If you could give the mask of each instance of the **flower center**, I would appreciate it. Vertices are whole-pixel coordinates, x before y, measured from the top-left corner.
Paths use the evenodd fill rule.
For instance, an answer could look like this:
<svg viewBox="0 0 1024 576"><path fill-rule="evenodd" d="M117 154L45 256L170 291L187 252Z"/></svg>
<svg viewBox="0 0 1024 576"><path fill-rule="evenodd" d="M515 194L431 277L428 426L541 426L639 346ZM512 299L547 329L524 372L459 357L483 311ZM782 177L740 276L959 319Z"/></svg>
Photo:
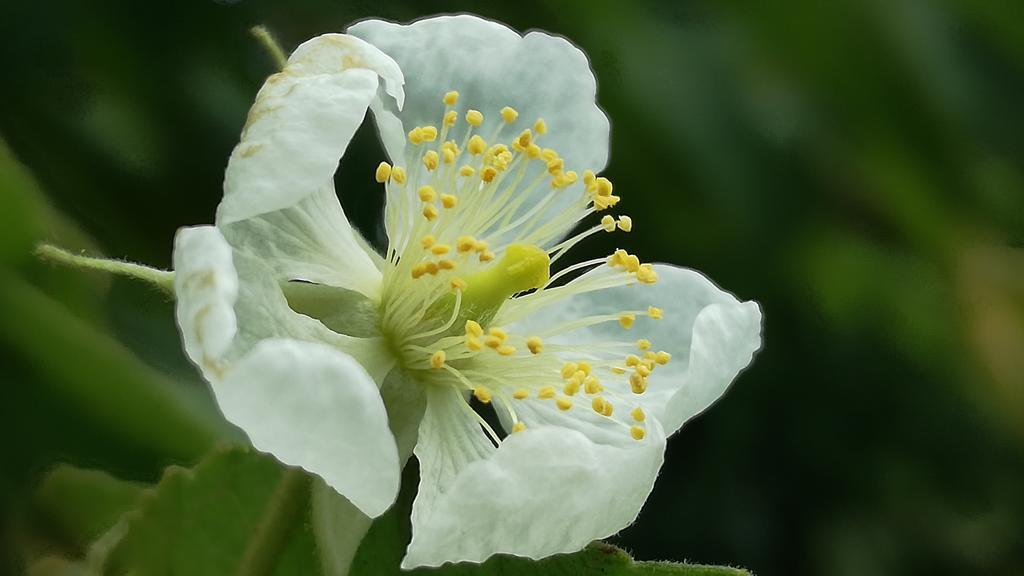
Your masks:
<svg viewBox="0 0 1024 576"><path fill-rule="evenodd" d="M591 416L622 424L637 441L645 435L643 411L634 397L644 394L649 373L668 360L668 354L652 352L646 339L636 344L643 357L621 352L634 342L559 343L545 354L545 339L606 322L618 322L622 329L631 329L638 316L661 318L658 308L589 316L546 329L544 334L515 335L496 325L521 319L558 300L596 290L637 283L652 284L658 279L652 266L619 249L611 257L572 265L551 276L550 266L581 240L597 232L631 231L632 219L605 215L598 224L562 241L561 236L588 215L617 205L611 182L587 170L582 177L567 168L558 151L540 146L549 129L543 118L500 142L519 116L513 108L505 107L489 131L482 112L470 109L463 114L465 128L458 127L457 92L446 93L440 126L415 126L408 134L404 166L380 163L374 177L387 188L385 223L389 237L380 311L380 331L390 338L402 365L426 385L454 386L471 392L482 403L493 401L516 432L530 420L516 411L516 401L541 400L563 414L584 401ZM554 284L572 273L589 268L594 270L561 285ZM632 406L631 416L615 415L614 404ZM481 424L497 442L498 437L481 418Z"/></svg>

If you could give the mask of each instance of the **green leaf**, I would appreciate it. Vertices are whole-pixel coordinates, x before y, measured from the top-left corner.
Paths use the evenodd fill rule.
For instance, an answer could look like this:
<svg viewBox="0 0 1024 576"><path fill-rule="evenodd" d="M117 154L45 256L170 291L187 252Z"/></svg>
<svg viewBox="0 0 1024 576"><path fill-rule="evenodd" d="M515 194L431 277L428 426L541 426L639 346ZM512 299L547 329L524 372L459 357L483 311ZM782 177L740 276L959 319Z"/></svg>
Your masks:
<svg viewBox="0 0 1024 576"><path fill-rule="evenodd" d="M39 511L56 529L61 536L78 547L83 549L115 525L124 514L134 509L140 502L147 489L145 485L121 480L101 471L81 469L61 463L49 472L35 492L34 502Z"/></svg>
<svg viewBox="0 0 1024 576"><path fill-rule="evenodd" d="M149 576L202 575L319 574L319 568L309 523L309 476L300 470L284 468L272 458L240 447L216 451L191 470L169 467L159 484L145 499L140 509L126 516L123 525L124 534L107 558L102 571L106 574L143 574Z"/></svg>

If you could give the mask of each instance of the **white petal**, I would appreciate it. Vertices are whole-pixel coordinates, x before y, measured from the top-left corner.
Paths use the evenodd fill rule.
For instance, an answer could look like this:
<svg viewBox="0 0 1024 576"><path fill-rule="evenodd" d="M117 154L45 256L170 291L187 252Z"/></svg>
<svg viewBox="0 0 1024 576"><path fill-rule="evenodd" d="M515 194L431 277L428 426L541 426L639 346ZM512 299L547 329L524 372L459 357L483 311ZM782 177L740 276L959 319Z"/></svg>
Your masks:
<svg viewBox="0 0 1024 576"><path fill-rule="evenodd" d="M377 381L381 382L394 364L394 359L382 338L358 338L335 333L318 321L291 310L273 273L263 261L244 253L233 252L217 228L206 226L181 229L176 236L174 252L176 316L186 353L210 382L220 379L223 368L247 354L260 341L269 338L284 337L315 342L324 342L356 358Z"/></svg>
<svg viewBox="0 0 1024 576"><path fill-rule="evenodd" d="M283 71L270 77L261 89L251 110L240 142L233 151L225 178L225 196L218 210L218 224L226 224L291 206L325 186L333 177L339 161L372 101L377 97L378 77L383 76L392 93L401 95L401 73L388 57L356 38L335 34L316 37L297 48Z"/></svg>
<svg viewBox="0 0 1024 576"><path fill-rule="evenodd" d="M414 451L420 463L420 487L412 512L415 539L416 524L423 519L431 517L437 500L443 497L459 472L474 461L487 458L495 449L478 424L460 393L453 388L429 386L425 390L426 408L419 427L418 438Z"/></svg>
<svg viewBox="0 0 1024 576"><path fill-rule="evenodd" d="M293 206L230 224L219 223L225 236L234 248L264 261L279 281L300 280L357 291L374 300L378 299L382 276L372 254L348 221L335 194L332 181L318 191L307 196Z"/></svg>
<svg viewBox="0 0 1024 576"><path fill-rule="evenodd" d="M405 163L405 134L415 126L428 125L439 126L444 108L442 97L449 90L460 92L458 108L463 113L469 109L480 110L485 116L484 134L488 137L501 121L499 111L507 105L519 111L519 119L502 137L508 140L543 117L550 131L538 140L538 144L557 150L564 159L567 170L602 170L608 161L610 122L596 103L597 84L585 53L564 38L537 31L530 32L523 36L502 24L470 15L455 15L424 19L405 25L378 20L367 20L351 26L347 32L366 40L393 58L405 72L407 100L401 112L384 102L382 109L374 108L375 117L388 153L395 162ZM563 207L582 194L582 185L578 184L561 192L555 207ZM465 123L461 118L455 134L464 134ZM551 193L547 186L539 186L537 196Z"/></svg>
<svg viewBox="0 0 1024 576"><path fill-rule="evenodd" d="M382 337L360 338L339 334L329 329L319 321L293 311L289 306L281 289L281 285L265 262L246 253L235 251L234 260L240 280L238 297L234 307L239 331L225 358L228 362L238 360L264 339L282 337L312 342L324 342L356 358L377 382L381 384L396 360Z"/></svg>
<svg viewBox="0 0 1024 576"><path fill-rule="evenodd" d="M655 265L660 280L654 285L638 284L575 295L538 310L508 327L518 333L543 332L545 327L590 315L613 314L626 310L645 310L650 306L661 307L665 314L661 321L639 316L634 326L628 333L613 321L569 332L550 341L578 344L595 341L630 341L642 338L651 340L654 350L668 351L673 357L667 365L657 367L649 378L647 392L636 398L649 414L657 417L669 435L679 429L686 421L702 412L721 396L742 369L747 366L761 343L761 314L757 303L739 301L696 271L667 265Z"/></svg>
<svg viewBox="0 0 1024 576"><path fill-rule="evenodd" d="M320 477L370 517L379 516L393 503L398 491L400 471L398 454L388 423L386 411L374 381L355 359L325 344L282 339L263 340L242 360L230 368L223 381L214 384L213 389L219 406L227 419L244 430L256 448L269 453L285 464L302 467Z"/></svg>
<svg viewBox="0 0 1024 576"><path fill-rule="evenodd" d="M428 407L416 453L421 465L421 483L413 514L413 536L401 567L433 566L460 561L480 562L497 552L535 558L582 549L591 541L612 535L634 521L652 488L663 459L665 440L661 427L653 420L648 423L647 438L638 442L623 434L620 440L599 444L576 430L548 426L532 428L510 435L490 457L452 459L441 437L425 433L427 427L444 425L427 423L432 410Z"/></svg>
<svg viewBox="0 0 1024 576"><path fill-rule="evenodd" d="M175 236L173 259L175 271L174 286L176 297L176 317L185 350L190 359L209 377L216 371L217 362L227 351L237 332L237 323L233 308L238 295L238 279L233 262L231 248L218 230L210 226L181 228Z"/></svg>
<svg viewBox="0 0 1024 576"><path fill-rule="evenodd" d="M376 299L380 281L379 271L347 221L334 193L333 179L338 163L371 103L381 98L378 77L383 79L386 93L399 102L403 99L401 72L393 60L358 38L336 34L317 37L297 48L283 71L270 77L257 95L240 142L232 153L225 178L225 194L217 214L217 224L234 247L258 252L284 280L301 279L352 289Z"/></svg>

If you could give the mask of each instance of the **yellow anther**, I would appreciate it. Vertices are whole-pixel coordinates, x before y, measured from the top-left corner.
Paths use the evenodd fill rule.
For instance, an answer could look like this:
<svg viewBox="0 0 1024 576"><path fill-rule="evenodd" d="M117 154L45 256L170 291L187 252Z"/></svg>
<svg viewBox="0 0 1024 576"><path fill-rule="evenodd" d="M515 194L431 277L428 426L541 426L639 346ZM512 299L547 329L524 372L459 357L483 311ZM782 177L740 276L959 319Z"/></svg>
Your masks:
<svg viewBox="0 0 1024 576"><path fill-rule="evenodd" d="M656 272L651 264L641 264L636 271L637 279L640 283L649 284L653 284L657 282L658 276ZM659 319L653 316L651 316L652 318Z"/></svg>
<svg viewBox="0 0 1024 576"><path fill-rule="evenodd" d="M635 321L636 317L633 313L626 313L620 315L618 320L620 325L625 329L630 329L633 325Z"/></svg>
<svg viewBox="0 0 1024 576"><path fill-rule="evenodd" d="M438 132L437 128L433 126L425 126L421 128L421 134L423 141L427 142L431 142L437 139Z"/></svg>
<svg viewBox="0 0 1024 576"><path fill-rule="evenodd" d="M608 257L607 261L608 265L613 267L620 266L625 266L625 262L629 255L625 250L621 249L616 249L613 254Z"/></svg>
<svg viewBox="0 0 1024 576"><path fill-rule="evenodd" d="M640 359L637 355L630 354L625 358L625 363L627 367L634 367L640 364Z"/></svg>
<svg viewBox="0 0 1024 576"><path fill-rule="evenodd" d="M444 350L436 350L432 355L430 359L430 363L432 368L437 369L441 369L445 363L446 355Z"/></svg>
<svg viewBox="0 0 1024 576"><path fill-rule="evenodd" d="M588 394L595 394L600 392L604 389L597 378L593 375L589 375L583 380L583 384L584 392Z"/></svg>
<svg viewBox="0 0 1024 576"><path fill-rule="evenodd" d="M531 336L526 339L526 343L527 347L531 353L535 355L541 353L544 345L543 341L540 337L536 336Z"/></svg>
<svg viewBox="0 0 1024 576"><path fill-rule="evenodd" d="M439 157L437 152L433 150L429 150L423 155L422 162L428 171L432 171L436 169L439 163Z"/></svg>
<svg viewBox="0 0 1024 576"><path fill-rule="evenodd" d="M603 197L608 197L612 195L613 187L612 183L606 177L598 177L594 180L594 184L596 187L596 195Z"/></svg>
<svg viewBox="0 0 1024 576"><path fill-rule="evenodd" d="M449 110L443 117L443 122L444 126L450 127L454 125L457 121L457 113L453 110Z"/></svg>
<svg viewBox="0 0 1024 576"><path fill-rule="evenodd" d="M611 370L614 374L619 375L625 374L626 370L620 367L612 367Z"/></svg>
<svg viewBox="0 0 1024 576"><path fill-rule="evenodd" d="M437 264L440 270L451 270L455 269L457 265L455 261L448 259L440 259Z"/></svg>
<svg viewBox="0 0 1024 576"><path fill-rule="evenodd" d="M564 160L561 158L556 158L547 162L547 169L550 174L555 175L559 174L564 168Z"/></svg>
<svg viewBox="0 0 1024 576"><path fill-rule="evenodd" d="M600 414L604 414L605 406L606 402L603 397L597 396L592 399L591 404L592 408L596 413Z"/></svg>
<svg viewBox="0 0 1024 576"><path fill-rule="evenodd" d="M520 421L513 424L512 429L512 433L515 433L520 432L526 429L526 427L524 423Z"/></svg>
<svg viewBox="0 0 1024 576"><path fill-rule="evenodd" d="M471 125L475 127L479 126L484 122L484 117L482 113L476 110L471 109L467 112L465 116L467 122Z"/></svg>
<svg viewBox="0 0 1024 576"><path fill-rule="evenodd" d="M596 178L595 173L591 170L585 170L583 174L583 182L588 191L595 183Z"/></svg>
<svg viewBox="0 0 1024 576"><path fill-rule="evenodd" d="M391 179L398 184L404 184L406 180L406 174L404 168L397 166L393 166L391 173Z"/></svg>
<svg viewBox="0 0 1024 576"><path fill-rule="evenodd" d="M477 253L482 253L487 251L489 244L484 240L477 240L474 249Z"/></svg>
<svg viewBox="0 0 1024 576"><path fill-rule="evenodd" d="M450 246L443 244L434 244L430 247L430 251L435 255L442 255L448 253L450 250Z"/></svg>
<svg viewBox="0 0 1024 576"><path fill-rule="evenodd" d="M427 274L434 275L438 274L439 268L436 262L427 262L423 264L425 268Z"/></svg>
<svg viewBox="0 0 1024 576"><path fill-rule="evenodd" d="M639 364L635 369L636 373L646 378L651 374L652 370L648 365L644 364Z"/></svg>
<svg viewBox="0 0 1024 576"><path fill-rule="evenodd" d="M409 131L408 136L410 143L417 145L423 143L423 129L420 127L416 127Z"/></svg>
<svg viewBox="0 0 1024 576"><path fill-rule="evenodd" d="M487 148L487 144L485 140L478 135L473 135L467 143L467 150L473 155L478 155L484 152Z"/></svg>
<svg viewBox="0 0 1024 576"><path fill-rule="evenodd" d="M475 169L471 166L465 165L459 168L459 174L464 177L469 177L475 174Z"/></svg>
<svg viewBox="0 0 1024 576"><path fill-rule="evenodd" d="M483 346L479 339L471 336L467 336L465 342L467 348L471 351L477 351L481 350Z"/></svg>
<svg viewBox="0 0 1024 576"><path fill-rule="evenodd" d="M390 165L386 162L380 162L375 172L375 179L377 183L383 183L387 182L391 175L392 169Z"/></svg>
<svg viewBox="0 0 1024 576"><path fill-rule="evenodd" d="M499 111L504 121L509 124L513 123L518 117L518 112L514 109L510 107L506 106Z"/></svg>
<svg viewBox="0 0 1024 576"><path fill-rule="evenodd" d="M532 131L528 129L521 131L520 135L516 138L515 143L518 147L517 149L525 151L532 143Z"/></svg>
<svg viewBox="0 0 1024 576"><path fill-rule="evenodd" d="M609 196L594 196L592 199L594 207L599 211L613 207L620 201L620 197L613 195Z"/></svg>
<svg viewBox="0 0 1024 576"><path fill-rule="evenodd" d="M630 429L630 434L632 438L638 441L643 440L645 436L645 431L642 427L636 426L632 426Z"/></svg>
<svg viewBox="0 0 1024 576"><path fill-rule="evenodd" d="M649 306L647 313L650 318L655 320L659 320L663 318L663 310L660 308Z"/></svg>
<svg viewBox="0 0 1024 576"><path fill-rule="evenodd" d="M444 95L443 100L444 104L448 106L452 106L456 104L460 94L456 91L449 91Z"/></svg>
<svg viewBox="0 0 1024 576"><path fill-rule="evenodd" d="M450 280L450 285L452 289L458 291L463 290L467 287L467 283L461 278L455 277Z"/></svg>
<svg viewBox="0 0 1024 576"><path fill-rule="evenodd" d="M487 262L492 260L495 258L495 254L489 251L485 251L479 254L479 262Z"/></svg>
<svg viewBox="0 0 1024 576"><path fill-rule="evenodd" d="M581 370L577 369L577 371L573 374L572 378L580 381L581 382L587 377L587 373Z"/></svg>
<svg viewBox="0 0 1024 576"><path fill-rule="evenodd" d="M545 386L539 389L538 394L538 399L549 399L554 398L557 393L555 387L548 385L550 386Z"/></svg>
<svg viewBox="0 0 1024 576"><path fill-rule="evenodd" d="M541 156L542 150L537 144L531 142L525 149L528 158L532 159L536 159Z"/></svg>
<svg viewBox="0 0 1024 576"><path fill-rule="evenodd" d="M436 207L432 204L425 204L422 213L425 219L429 221L432 221L436 219L438 215L438 211Z"/></svg>
<svg viewBox="0 0 1024 576"><path fill-rule="evenodd" d="M646 391L647 385L646 378L635 372L631 374L629 380L632 392L636 394L642 394Z"/></svg>
<svg viewBox="0 0 1024 576"><path fill-rule="evenodd" d="M580 382L575 379L571 379L563 386L563 392L569 396L573 396L579 392L580 388Z"/></svg>
<svg viewBox="0 0 1024 576"><path fill-rule="evenodd" d="M426 272L426 264L418 264L413 267L411 271L411 275L413 279L417 279L423 276Z"/></svg>
<svg viewBox="0 0 1024 576"><path fill-rule="evenodd" d="M558 153L554 150L550 148L543 148L541 152L540 157L546 162L550 162L558 158Z"/></svg>
<svg viewBox="0 0 1024 576"><path fill-rule="evenodd" d="M419 188L417 192L419 199L423 202L431 202L435 199L437 195L435 190L432 186L428 185L424 185Z"/></svg>
<svg viewBox="0 0 1024 576"><path fill-rule="evenodd" d="M478 387L473 390L473 394L476 399L482 403L487 404L491 402L492 396L491 392L487 388L483 387Z"/></svg>
<svg viewBox="0 0 1024 576"><path fill-rule="evenodd" d="M560 372L563 379L567 379L573 376L577 370L577 365L572 362L568 362L563 365Z"/></svg>
<svg viewBox="0 0 1024 576"><path fill-rule="evenodd" d="M559 171L554 174L554 178L551 180L550 185L552 189L562 189L571 184L565 173ZM561 160L557 161L560 162Z"/></svg>
<svg viewBox="0 0 1024 576"><path fill-rule="evenodd" d="M630 412L631 417L637 422L641 422L645 421L646 415L641 407L637 407Z"/></svg>
<svg viewBox="0 0 1024 576"><path fill-rule="evenodd" d="M450 148L446 148L442 150L442 159L443 163L448 164L452 164L456 160L457 152Z"/></svg>
<svg viewBox="0 0 1024 576"><path fill-rule="evenodd" d="M644 351L651 349L651 342L646 339L639 339L636 343L637 349Z"/></svg>
<svg viewBox="0 0 1024 576"><path fill-rule="evenodd" d="M664 365L668 363L671 359L671 354L664 351L660 351L656 353L655 359L656 363L660 365Z"/></svg>
<svg viewBox="0 0 1024 576"><path fill-rule="evenodd" d="M616 223L614 217L610 215L604 215L601 220L601 224L603 228L606 232L614 232L616 228Z"/></svg>
<svg viewBox="0 0 1024 576"><path fill-rule="evenodd" d="M643 358L645 362L647 361L651 361L651 362L655 361L656 357L656 353L652 351L647 351L643 353Z"/></svg>
<svg viewBox="0 0 1024 576"><path fill-rule="evenodd" d="M624 232L630 232L632 228L632 219L628 216L624 215L620 216L618 222L617 221L618 228Z"/></svg>
<svg viewBox="0 0 1024 576"><path fill-rule="evenodd" d="M522 388L520 388L513 391L512 396L515 399L520 399L518 400L526 399L529 395L529 390Z"/></svg>
<svg viewBox="0 0 1024 576"><path fill-rule="evenodd" d="M420 242L421 246L425 249L429 249L435 244L436 240L434 236L429 234L421 238Z"/></svg>
<svg viewBox="0 0 1024 576"><path fill-rule="evenodd" d="M472 236L465 235L457 237L456 242L456 248L459 253L465 253L473 251L476 241Z"/></svg>
<svg viewBox="0 0 1024 576"><path fill-rule="evenodd" d="M566 411L572 408L573 404L571 398L561 397L556 400L556 405L559 410Z"/></svg>
<svg viewBox="0 0 1024 576"><path fill-rule="evenodd" d="M611 417L613 413L613 406L611 402L606 400L603 407L602 415L607 417Z"/></svg>
<svg viewBox="0 0 1024 576"><path fill-rule="evenodd" d="M514 355L517 349L513 346L509 345L503 345L496 348L496 352L500 355L505 356L509 356Z"/></svg>
<svg viewBox="0 0 1024 576"><path fill-rule="evenodd" d="M482 181L489 183L494 180L498 173L498 170L492 166L488 166L483 168L480 173Z"/></svg>
<svg viewBox="0 0 1024 576"><path fill-rule="evenodd" d="M454 208L457 204L458 200L456 196L449 194L441 194L441 200L442 206L447 209Z"/></svg>
<svg viewBox="0 0 1024 576"><path fill-rule="evenodd" d="M536 122L534 123L533 128L535 132L542 135L547 133L548 129L547 125L543 118L538 118Z"/></svg>
<svg viewBox="0 0 1024 576"><path fill-rule="evenodd" d="M484 344L488 347L495 349L502 345L502 339L493 335L489 335L484 338Z"/></svg>
<svg viewBox="0 0 1024 576"><path fill-rule="evenodd" d="M577 363L577 370L582 371L585 375L589 375L592 371L592 367L590 363L585 361L581 361Z"/></svg>
<svg viewBox="0 0 1024 576"><path fill-rule="evenodd" d="M503 342L509 337L506 331L499 327L491 327L488 331L490 335L494 336L498 338Z"/></svg>
<svg viewBox="0 0 1024 576"><path fill-rule="evenodd" d="M484 333L482 326L477 322L473 320L467 320L465 324L465 330L466 334L476 337L481 337Z"/></svg>
<svg viewBox="0 0 1024 576"><path fill-rule="evenodd" d="M626 259L625 263L625 267L628 272L634 273L640 270L641 265L639 259L636 255L629 255Z"/></svg>

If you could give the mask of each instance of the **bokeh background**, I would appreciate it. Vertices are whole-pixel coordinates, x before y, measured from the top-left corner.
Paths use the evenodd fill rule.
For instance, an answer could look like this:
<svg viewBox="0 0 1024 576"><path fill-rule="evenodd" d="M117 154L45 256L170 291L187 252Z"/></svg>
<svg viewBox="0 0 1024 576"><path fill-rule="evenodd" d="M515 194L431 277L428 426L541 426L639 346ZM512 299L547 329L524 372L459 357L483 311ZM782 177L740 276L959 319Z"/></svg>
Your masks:
<svg viewBox="0 0 1024 576"><path fill-rule="evenodd" d="M170 303L151 289L123 280L41 264L29 252L44 238L69 248L168 267L173 233L179 226L212 222L225 164L255 92L274 64L248 31L265 23L289 50L305 39L368 16L405 20L441 12L470 11L525 29L540 28L569 37L589 55L599 81L599 101L613 121L612 159L607 171L637 224L630 245L646 258L699 268L742 299L758 299L765 313L764 349L726 397L670 441L666 466L639 521L613 540L643 559L674 559L745 566L760 575L1024 574L1024 5L1014 0L852 0L601 2L492 2L268 0L161 2L57 0L34 2L11 0L0 6L0 139L0 447L0 572L16 573L41 546L33 488L56 461L103 469L125 478L153 482L168 463L190 463L227 430L179 349ZM373 130L362 130L338 172L342 203L371 238L382 201L369 176L381 155ZM607 253L614 241L599 237L577 250L580 257Z"/></svg>

